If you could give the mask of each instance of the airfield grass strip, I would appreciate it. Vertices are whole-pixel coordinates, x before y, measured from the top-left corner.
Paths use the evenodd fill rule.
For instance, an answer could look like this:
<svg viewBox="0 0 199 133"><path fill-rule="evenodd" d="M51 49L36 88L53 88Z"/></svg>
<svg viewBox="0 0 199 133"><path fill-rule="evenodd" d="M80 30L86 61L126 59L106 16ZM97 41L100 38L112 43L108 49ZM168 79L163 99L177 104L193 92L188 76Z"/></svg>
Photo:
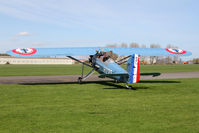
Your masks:
<svg viewBox="0 0 199 133"><path fill-rule="evenodd" d="M51 75L80 75L81 73L81 65L77 64L75 65L0 65L0 76L32 76ZM186 64L184 65L141 65L141 72L159 72L163 73L174 72L199 72L199 65L191 64ZM85 73L87 73L91 69L87 67L85 67ZM124 66L123 64L123 68L126 68L125 64Z"/></svg>
<svg viewBox="0 0 199 133"><path fill-rule="evenodd" d="M124 84L115 84L110 82L79 84L63 84L13 85L0 85L0 132L5 133L13 132L28 133L60 132L69 133L88 133L92 132L99 133L145 133L195 133L199 132L199 78L191 79L146 80L134 85L138 90L132 90L124 89Z"/></svg>

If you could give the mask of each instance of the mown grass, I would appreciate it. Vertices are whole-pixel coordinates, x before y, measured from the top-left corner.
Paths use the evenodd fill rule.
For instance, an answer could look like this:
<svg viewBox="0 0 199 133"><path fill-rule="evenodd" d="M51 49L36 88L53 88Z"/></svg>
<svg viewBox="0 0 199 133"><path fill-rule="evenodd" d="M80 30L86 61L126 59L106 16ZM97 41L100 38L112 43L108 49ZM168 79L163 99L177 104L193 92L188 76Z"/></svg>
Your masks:
<svg viewBox="0 0 199 133"><path fill-rule="evenodd" d="M37 76L44 75L67 75L80 74L81 72L81 65L0 65L0 76L32 76L39 75ZM85 67L85 72L89 72L87 71L91 68Z"/></svg>
<svg viewBox="0 0 199 133"><path fill-rule="evenodd" d="M22 76L47 75L71 75L75 74L76 75L81 73L81 65L77 65L79 64L75 65L0 65L0 76ZM199 65L195 65L189 64L191 65L141 65L141 72L159 72L163 73L172 72L195 72L199 71ZM85 67L85 73L87 73L90 69L91 68ZM124 66L123 66L124 68L126 67Z"/></svg>
<svg viewBox="0 0 199 133"><path fill-rule="evenodd" d="M141 70L144 72L154 72L154 71L163 73L178 72L199 72L199 65L197 64L187 64L181 65L182 64L178 65L143 65L141 66Z"/></svg>
<svg viewBox="0 0 199 133"><path fill-rule="evenodd" d="M110 82L104 83L70 84L18 85L0 85L0 132L5 133L11 132L22 133L46 133L52 132L75 133L132 133L195 133L199 132L199 83L199 79L174 79L170 80L155 80L143 81L140 83L134 85L138 90L129 90L122 88L123 84L115 84Z"/></svg>

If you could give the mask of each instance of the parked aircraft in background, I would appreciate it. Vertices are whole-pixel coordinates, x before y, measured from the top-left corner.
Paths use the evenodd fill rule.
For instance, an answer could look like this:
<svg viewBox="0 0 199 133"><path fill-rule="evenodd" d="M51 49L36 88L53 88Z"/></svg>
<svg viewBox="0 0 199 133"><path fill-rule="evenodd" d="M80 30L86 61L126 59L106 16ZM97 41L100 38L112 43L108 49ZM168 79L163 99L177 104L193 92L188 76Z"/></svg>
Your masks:
<svg viewBox="0 0 199 133"><path fill-rule="evenodd" d="M122 82L126 83L126 87L130 89L133 89L133 87L128 85L132 83L137 83L140 79L140 75L150 75L157 76L161 74L159 73L140 73L140 69L139 56L188 56L192 54L191 52L179 49L173 49L169 48L165 49L159 48L133 48L105 47L101 48L97 47L72 47L70 48L18 48L7 52L9 55L17 57L55 57L62 56L60 57L66 56L82 64L82 72L81 77L78 78L78 82L80 83L91 75L96 71L99 73L99 78L105 78L105 77L113 79L117 82ZM78 60L75 56L89 56L89 63L81 62L83 61ZM92 69L89 73L84 76L84 65L85 65L92 68ZM118 55L123 55L127 57L125 57L117 61L116 62L117 56ZM125 64L123 63L127 63L127 70L123 69L120 65Z"/></svg>

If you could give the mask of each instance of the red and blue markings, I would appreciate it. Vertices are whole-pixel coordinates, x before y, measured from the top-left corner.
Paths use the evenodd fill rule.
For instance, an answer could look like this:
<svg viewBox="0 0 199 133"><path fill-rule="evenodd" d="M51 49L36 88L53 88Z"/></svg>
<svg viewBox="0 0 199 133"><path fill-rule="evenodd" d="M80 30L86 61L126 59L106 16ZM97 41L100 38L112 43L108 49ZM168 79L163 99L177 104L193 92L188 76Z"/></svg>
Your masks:
<svg viewBox="0 0 199 133"><path fill-rule="evenodd" d="M184 50L178 49L166 48L166 52L167 51L173 54L179 54L177 55L185 54L187 52Z"/></svg>
<svg viewBox="0 0 199 133"><path fill-rule="evenodd" d="M140 79L140 70L139 59L138 55L135 54L131 56L131 67L130 76L129 83L137 83Z"/></svg>
<svg viewBox="0 0 199 133"><path fill-rule="evenodd" d="M23 55L32 55L36 53L38 51L36 49L32 48L24 48L20 49L22 48L19 48L12 50L13 53Z"/></svg>

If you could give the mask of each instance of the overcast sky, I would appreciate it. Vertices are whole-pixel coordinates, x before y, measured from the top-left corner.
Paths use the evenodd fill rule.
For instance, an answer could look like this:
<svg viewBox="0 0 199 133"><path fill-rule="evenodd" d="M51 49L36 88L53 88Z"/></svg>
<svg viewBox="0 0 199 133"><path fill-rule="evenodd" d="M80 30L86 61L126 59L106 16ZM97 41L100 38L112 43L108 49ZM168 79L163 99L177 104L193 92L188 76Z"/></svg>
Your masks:
<svg viewBox="0 0 199 133"><path fill-rule="evenodd" d="M191 51L194 54L190 57L199 57L199 15L198 0L0 0L0 52L4 52L9 49L25 47L54 47L103 46L110 44L119 44L123 42L127 43L136 42L140 44L144 44L148 46L152 43L161 44L163 48L168 44L172 44L178 46L179 48Z"/></svg>

